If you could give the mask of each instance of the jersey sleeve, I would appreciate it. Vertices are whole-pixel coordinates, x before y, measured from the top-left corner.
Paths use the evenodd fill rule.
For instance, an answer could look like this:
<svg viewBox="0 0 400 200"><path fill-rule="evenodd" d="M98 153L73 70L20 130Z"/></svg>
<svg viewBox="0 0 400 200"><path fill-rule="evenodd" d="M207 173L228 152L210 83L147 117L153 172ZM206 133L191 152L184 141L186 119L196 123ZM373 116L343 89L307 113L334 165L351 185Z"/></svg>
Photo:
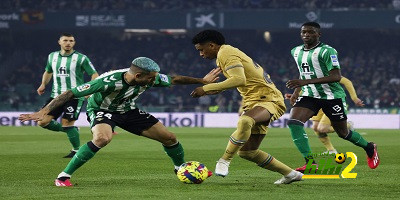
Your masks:
<svg viewBox="0 0 400 200"><path fill-rule="evenodd" d="M221 63L220 64L221 69L226 71L227 70L231 67L239 65L243 65L239 56L234 54L236 53L233 51L227 50L223 50L218 54L217 63Z"/></svg>
<svg viewBox="0 0 400 200"><path fill-rule="evenodd" d="M48 73L53 73L52 67L51 64L51 53L48 57L47 62L45 69L45 71L50 72Z"/></svg>
<svg viewBox="0 0 400 200"><path fill-rule="evenodd" d="M331 48L327 48L326 51L327 52L323 52L322 59L325 64L327 67L328 71L332 70L333 69L340 69L340 66L338 58L337 51L335 49Z"/></svg>
<svg viewBox="0 0 400 200"><path fill-rule="evenodd" d="M95 79L91 81L83 84L71 89L71 90L75 97L83 97L88 95L93 94L97 92L102 92L106 90L107 88L107 84L104 83L103 79Z"/></svg>
<svg viewBox="0 0 400 200"><path fill-rule="evenodd" d="M87 75L92 75L98 72L96 70L95 68L87 56L83 56L82 65L83 69L89 74Z"/></svg>
<svg viewBox="0 0 400 200"><path fill-rule="evenodd" d="M155 81L153 85L153 87L168 87L172 85L172 81L170 76L163 74L157 74L156 77Z"/></svg>

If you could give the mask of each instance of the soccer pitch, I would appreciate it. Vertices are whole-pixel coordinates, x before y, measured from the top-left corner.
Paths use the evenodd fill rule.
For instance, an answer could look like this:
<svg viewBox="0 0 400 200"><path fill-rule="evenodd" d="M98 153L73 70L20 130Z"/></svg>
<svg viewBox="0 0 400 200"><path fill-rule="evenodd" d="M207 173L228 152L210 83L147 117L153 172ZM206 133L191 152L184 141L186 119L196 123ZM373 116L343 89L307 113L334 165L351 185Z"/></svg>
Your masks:
<svg viewBox="0 0 400 200"><path fill-rule="evenodd" d="M0 199L161 199L303 199L340 198L357 199L396 198L400 197L399 184L399 172L398 145L400 141L400 135L399 130L357 130L366 133L365 138L378 144L378 148L381 160L380 166L374 170L369 169L366 162L365 153L361 148L354 146L349 142L341 139L335 134L330 134L332 142L339 152L354 152L358 157L358 163L352 171L358 174L356 179L306 180L288 185L274 185L273 182L280 178L280 174L268 171L236 156L231 164L229 175L225 178L213 176L200 185L190 185L181 183L174 174L172 162L163 151L162 146L156 141L130 134L121 129L117 129L118 134L108 146L98 152L96 156L73 174L71 181L75 186L71 188L59 188L54 186L54 179L64 168L69 160L61 157L69 152L70 146L65 133L56 133L37 127L0 127ZM191 128L169 128L172 132L176 133L185 150L185 157L187 161L193 160L203 162L210 170L214 170L216 162L222 154L228 141L228 137L235 129ZM303 165L304 161L293 143L288 129L280 129L276 128L270 130L260 148L293 168ZM312 131L308 128L309 140L314 153L325 151L322 145ZM89 128L81 128L81 145L91 139Z"/></svg>

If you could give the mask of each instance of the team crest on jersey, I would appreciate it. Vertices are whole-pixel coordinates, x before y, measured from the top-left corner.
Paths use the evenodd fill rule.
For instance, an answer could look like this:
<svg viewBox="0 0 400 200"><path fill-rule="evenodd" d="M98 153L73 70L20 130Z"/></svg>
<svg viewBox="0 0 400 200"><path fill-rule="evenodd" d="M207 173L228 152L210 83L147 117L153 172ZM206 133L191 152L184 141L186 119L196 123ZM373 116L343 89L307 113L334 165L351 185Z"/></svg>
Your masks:
<svg viewBox="0 0 400 200"><path fill-rule="evenodd" d="M78 86L77 89L79 92L82 92L89 89L90 88L90 84L83 84L85 85Z"/></svg>
<svg viewBox="0 0 400 200"><path fill-rule="evenodd" d="M332 63L333 66L339 66L339 64L338 59L336 55L330 55L330 56Z"/></svg>
<svg viewBox="0 0 400 200"><path fill-rule="evenodd" d="M163 74L159 74L160 78L160 80L164 82L168 82L168 76Z"/></svg>

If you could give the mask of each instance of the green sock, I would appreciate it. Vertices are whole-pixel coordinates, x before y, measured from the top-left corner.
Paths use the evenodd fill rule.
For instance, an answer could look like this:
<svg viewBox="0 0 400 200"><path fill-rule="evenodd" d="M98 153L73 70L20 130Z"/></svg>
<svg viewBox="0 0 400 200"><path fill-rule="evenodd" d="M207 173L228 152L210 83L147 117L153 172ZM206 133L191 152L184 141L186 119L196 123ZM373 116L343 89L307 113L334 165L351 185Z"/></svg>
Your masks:
<svg viewBox="0 0 400 200"><path fill-rule="evenodd" d="M175 166L179 166L185 162L184 159L184 151L182 145L178 142L177 144L167 147L168 146L163 146L166 153L172 160Z"/></svg>
<svg viewBox="0 0 400 200"><path fill-rule="evenodd" d="M80 167L93 157L97 152L100 148L96 147L91 141L86 144L82 145L82 147L80 147L78 151L75 155L70 161L67 166L64 170L64 172L70 175L71 175Z"/></svg>
<svg viewBox="0 0 400 200"><path fill-rule="evenodd" d="M305 158L309 157L311 153L311 149L309 145L308 138L308 137L305 131L304 130L304 125L301 123L297 121L291 121L289 120L288 126L290 130L293 141L297 147L300 152L303 156Z"/></svg>
<svg viewBox="0 0 400 200"><path fill-rule="evenodd" d="M365 149L367 147L368 143L358 132L354 131L350 131L349 133L344 139L349 141L356 145Z"/></svg>
<svg viewBox="0 0 400 200"><path fill-rule="evenodd" d="M43 128L54 131L63 131L63 128L61 124L54 120L51 120L49 124L43 127Z"/></svg>
<svg viewBox="0 0 400 200"><path fill-rule="evenodd" d="M80 140L79 133L77 127L72 126L70 127L65 127L64 126L63 131L67 133L68 138L73 147L74 150L78 150L80 145Z"/></svg>

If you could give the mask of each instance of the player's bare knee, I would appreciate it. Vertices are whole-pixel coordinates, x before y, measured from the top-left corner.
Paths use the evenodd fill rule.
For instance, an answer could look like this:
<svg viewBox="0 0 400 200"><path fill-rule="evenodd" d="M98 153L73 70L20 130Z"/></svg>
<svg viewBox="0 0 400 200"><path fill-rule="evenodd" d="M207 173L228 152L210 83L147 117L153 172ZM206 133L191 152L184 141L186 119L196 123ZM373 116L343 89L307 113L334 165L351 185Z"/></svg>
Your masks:
<svg viewBox="0 0 400 200"><path fill-rule="evenodd" d="M108 134L96 134L98 135L94 136L93 141L94 144L99 147L103 147L107 145L107 144L111 142L112 138L113 137Z"/></svg>
<svg viewBox="0 0 400 200"><path fill-rule="evenodd" d="M170 133L169 133L162 139L161 143L166 146L170 146L173 145L177 143L177 139L175 135L176 134Z"/></svg>
<svg viewBox="0 0 400 200"><path fill-rule="evenodd" d="M318 124L314 124L313 123L312 128L315 132L319 132L318 129Z"/></svg>

